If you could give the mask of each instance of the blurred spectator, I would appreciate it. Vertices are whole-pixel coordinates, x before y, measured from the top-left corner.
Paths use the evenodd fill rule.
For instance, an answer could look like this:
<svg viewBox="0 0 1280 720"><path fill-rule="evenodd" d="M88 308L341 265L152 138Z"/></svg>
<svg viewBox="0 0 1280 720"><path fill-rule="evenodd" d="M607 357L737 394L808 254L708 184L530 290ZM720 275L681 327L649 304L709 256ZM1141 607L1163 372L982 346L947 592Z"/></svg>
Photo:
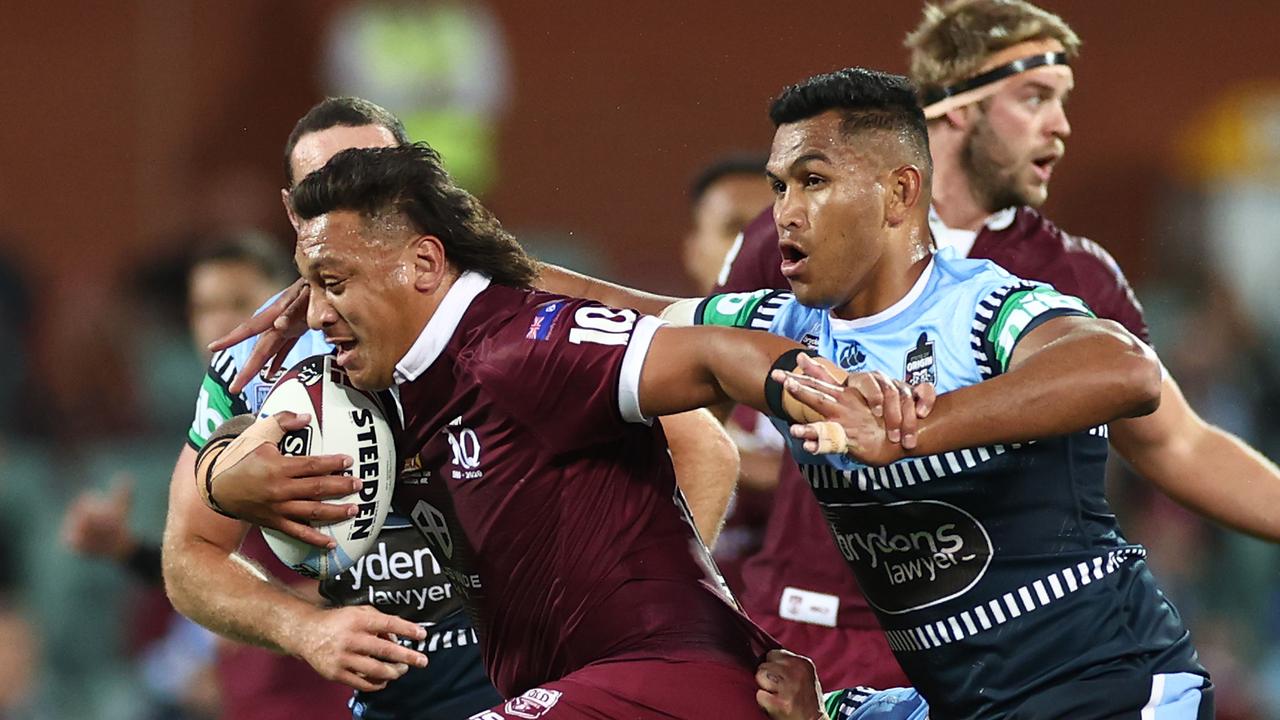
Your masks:
<svg viewBox="0 0 1280 720"><path fill-rule="evenodd" d="M159 708L153 717L201 719L221 716L233 720L278 717L279 705L289 706L289 712L317 717L316 706L335 716L342 716L347 689L324 682L299 661L254 648L232 646L172 611L165 602L158 635L143 650L139 658L140 678ZM293 280L293 267L282 247L262 235L247 234L205 242L186 272L186 314L196 352L207 363L210 357L206 344L230 331L278 290ZM61 523L62 541L80 555L108 560L124 567L157 590L161 581L159 545L140 536L132 527L134 479L123 472L112 478L107 491L83 491L70 503ZM154 273L147 285L163 294L164 272ZM252 555L270 555L261 542L252 537L245 545L256 550ZM280 693L284 686L294 687L296 694ZM215 656L221 657L215 672Z"/></svg>
<svg viewBox="0 0 1280 720"><path fill-rule="evenodd" d="M773 195L763 175L767 157L756 155L734 155L721 158L701 171L690 187L690 200L692 208L692 227L685 238L682 257L686 273L693 279L697 295L708 295L715 285L735 240L747 223L773 202Z"/></svg>

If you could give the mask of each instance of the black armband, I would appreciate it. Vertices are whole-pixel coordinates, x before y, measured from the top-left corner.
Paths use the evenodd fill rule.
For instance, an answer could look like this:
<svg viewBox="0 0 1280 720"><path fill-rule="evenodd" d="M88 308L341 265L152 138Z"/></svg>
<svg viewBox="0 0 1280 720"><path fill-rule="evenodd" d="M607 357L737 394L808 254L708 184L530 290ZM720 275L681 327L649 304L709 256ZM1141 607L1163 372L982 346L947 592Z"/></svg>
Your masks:
<svg viewBox="0 0 1280 720"><path fill-rule="evenodd" d="M788 351L776 359L765 378L764 393L767 406L774 417L789 421L795 421L786 413L782 402L784 390L783 385L772 377L773 370L781 370L789 373L795 370L798 364L798 357L806 351L801 348L796 348Z"/></svg>
<svg viewBox="0 0 1280 720"><path fill-rule="evenodd" d="M196 478L202 498L211 509L227 518L239 519L225 510L219 505L212 493L213 469L217 459L237 437L239 433L217 436L209 441L198 453L195 463Z"/></svg>

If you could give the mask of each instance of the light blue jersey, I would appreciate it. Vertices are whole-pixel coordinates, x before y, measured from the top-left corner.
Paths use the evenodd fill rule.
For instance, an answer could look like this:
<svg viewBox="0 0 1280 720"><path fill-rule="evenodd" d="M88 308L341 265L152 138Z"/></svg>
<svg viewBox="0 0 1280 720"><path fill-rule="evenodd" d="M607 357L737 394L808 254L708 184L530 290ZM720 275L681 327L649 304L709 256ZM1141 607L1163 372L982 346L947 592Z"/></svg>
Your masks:
<svg viewBox="0 0 1280 720"><path fill-rule="evenodd" d="M939 717L1001 718L1038 694L1096 673L1134 671L1148 682L1155 672L1188 672L1204 675L1176 611L1166 602L1143 562L1145 549L1124 539L1103 495L1108 430L1104 426L1061 437L964 449L900 461L885 467L869 467L843 456L808 454L798 440L789 438L793 455L823 509L834 538L880 621L897 660ZM906 296L875 316L845 321L774 291L716 296L704 300L695 317L701 323L761 328L797 341L850 372L877 371L913 383L930 382L941 394L988 380L1006 371L1016 345L1027 333L1053 318L1091 315L1084 303L1049 286L1016 278L989 261L956 258L945 251L935 256ZM786 423L774 420L786 436Z"/></svg>

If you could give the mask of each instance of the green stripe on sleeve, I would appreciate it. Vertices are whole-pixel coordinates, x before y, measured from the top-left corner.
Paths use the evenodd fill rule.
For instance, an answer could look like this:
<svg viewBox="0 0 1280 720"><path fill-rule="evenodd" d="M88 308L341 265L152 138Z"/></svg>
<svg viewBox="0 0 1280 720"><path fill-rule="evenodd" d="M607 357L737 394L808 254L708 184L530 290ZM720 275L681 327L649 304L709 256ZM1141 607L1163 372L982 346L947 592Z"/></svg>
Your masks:
<svg viewBox="0 0 1280 720"><path fill-rule="evenodd" d="M1028 329L1038 324L1036 320L1048 313L1094 316L1085 303L1077 297L1062 294L1047 286L1037 286L1012 292L1003 302L996 316L988 327L987 338L995 352L995 359L1001 371L1007 370L1014 347Z"/></svg>

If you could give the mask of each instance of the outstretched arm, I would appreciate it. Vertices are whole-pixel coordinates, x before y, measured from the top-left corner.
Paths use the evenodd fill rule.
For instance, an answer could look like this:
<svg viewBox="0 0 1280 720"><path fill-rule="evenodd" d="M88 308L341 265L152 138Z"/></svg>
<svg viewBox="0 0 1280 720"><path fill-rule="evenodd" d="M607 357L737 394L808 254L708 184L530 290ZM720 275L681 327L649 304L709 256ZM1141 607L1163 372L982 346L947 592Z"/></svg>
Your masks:
<svg viewBox="0 0 1280 720"><path fill-rule="evenodd" d="M1280 541L1280 471L1274 463L1233 435L1205 421L1190 407L1174 379L1166 376L1159 410L1147 416L1115 421L1110 428L1111 442L1136 471L1172 498L1192 510L1234 529L1271 541Z"/></svg>
<svg viewBox="0 0 1280 720"><path fill-rule="evenodd" d="M1115 322L1085 317L1052 318L1026 334L1013 351L1008 371L990 380L939 396L932 415L920 425L918 454L930 454L954 449L1001 442L1016 442L1067 434L1122 418L1150 414L1160 403L1160 366L1152 350Z"/></svg>
<svg viewBox="0 0 1280 720"><path fill-rule="evenodd" d="M1007 370L993 379L940 395L929 418L920 420L916 448L909 455L925 455L974 446L1025 441L1071 433L1120 418L1150 414L1160 403L1160 366L1151 350L1114 322L1070 315L1050 319L1024 334L1012 352ZM792 377L785 382L788 390L815 411L839 423L843 428L867 428L867 433L850 437L852 454L860 461L875 465L887 464L909 454L859 419L866 415L860 403L848 394L834 393L813 379ZM792 433L816 448L818 433L815 424L793 426Z"/></svg>
<svg viewBox="0 0 1280 720"><path fill-rule="evenodd" d="M601 280L554 265L541 264L538 287L552 293L589 299L615 307L629 307L649 315L659 315L670 305L681 299L650 293Z"/></svg>
<svg viewBox="0 0 1280 720"><path fill-rule="evenodd" d="M727 401L743 403L763 412L772 414L765 395L765 381L773 364L787 352L804 348L791 340L767 333L710 326L680 327L664 326L654 334L640 375L639 402L642 413L649 417L668 415ZM815 421L822 418L784 394L783 401L793 418L803 416ZM843 376L843 372L831 366L830 370Z"/></svg>

